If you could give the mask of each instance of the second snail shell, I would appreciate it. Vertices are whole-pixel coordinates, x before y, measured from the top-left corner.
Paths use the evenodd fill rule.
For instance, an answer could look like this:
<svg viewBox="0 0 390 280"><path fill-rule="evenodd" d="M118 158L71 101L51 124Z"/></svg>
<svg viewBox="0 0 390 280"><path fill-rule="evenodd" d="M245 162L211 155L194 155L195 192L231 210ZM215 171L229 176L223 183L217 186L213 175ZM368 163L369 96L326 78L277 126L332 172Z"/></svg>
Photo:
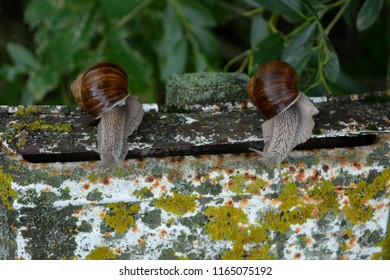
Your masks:
<svg viewBox="0 0 390 280"><path fill-rule="evenodd" d="M319 111L305 94L297 89L298 76L294 68L288 63L281 61L272 61L262 66L250 81L247 88L248 94L251 100L255 104L266 117L268 119L261 125L264 142L264 147L263 151L251 149L263 156L262 161L264 165L277 165L281 180L282 178L280 164L287 156L292 149L298 145L305 142L311 137L314 126L313 116L319 113Z"/></svg>
<svg viewBox="0 0 390 280"><path fill-rule="evenodd" d="M271 61L271 62L264 64L250 80L248 84L247 91L250 98L257 108L259 108L264 115L269 119L270 119L288 108L298 100L300 94L297 88L298 80L298 76L296 71L289 63L282 61Z"/></svg>

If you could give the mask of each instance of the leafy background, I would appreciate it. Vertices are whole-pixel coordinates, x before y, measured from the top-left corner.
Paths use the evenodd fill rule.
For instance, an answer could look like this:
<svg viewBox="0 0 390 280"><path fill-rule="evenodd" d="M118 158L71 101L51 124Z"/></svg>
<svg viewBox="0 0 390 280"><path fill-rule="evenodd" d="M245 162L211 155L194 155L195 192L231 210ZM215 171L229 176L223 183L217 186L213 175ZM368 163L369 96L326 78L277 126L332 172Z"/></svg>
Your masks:
<svg viewBox="0 0 390 280"><path fill-rule="evenodd" d="M135 0L19 0L0 2L0 104L74 104L69 87L78 74L97 61L108 60L119 64L128 72L130 93L140 96L141 102L154 102L163 103L166 78L173 74L200 71L240 71L252 76L260 65L270 60L281 59L289 62L298 70L300 77L300 88L310 95L336 95L390 89L390 0L341 0L337 1L303 0Z"/></svg>

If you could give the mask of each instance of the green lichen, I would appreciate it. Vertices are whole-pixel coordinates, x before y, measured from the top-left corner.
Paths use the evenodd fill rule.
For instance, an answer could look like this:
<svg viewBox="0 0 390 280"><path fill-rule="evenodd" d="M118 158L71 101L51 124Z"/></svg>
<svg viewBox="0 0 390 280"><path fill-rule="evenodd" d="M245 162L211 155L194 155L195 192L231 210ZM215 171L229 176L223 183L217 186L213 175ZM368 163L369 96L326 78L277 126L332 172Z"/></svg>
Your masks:
<svg viewBox="0 0 390 280"><path fill-rule="evenodd" d="M52 192L38 192L35 190L30 190L25 193L24 198L25 202L36 206L34 207L27 206L20 209L20 223L26 227L21 230L21 235L27 241L26 250L32 259L46 259L44 260L66 258L71 259L75 256L74 252L77 248L77 244L75 238L77 234L77 219L73 213L81 208L71 205L59 208L53 206L53 203L59 200L59 196Z"/></svg>
<svg viewBox="0 0 390 280"><path fill-rule="evenodd" d="M135 190L133 193L136 197L143 200L144 199L148 198L153 197L153 193L150 191L149 187L146 186L138 190Z"/></svg>
<svg viewBox="0 0 390 280"><path fill-rule="evenodd" d="M390 212L389 215L389 219L388 217L387 227L386 236L384 240L383 241L382 252L383 254L382 259L386 260L390 260Z"/></svg>
<svg viewBox="0 0 390 280"><path fill-rule="evenodd" d="M92 225L86 221L82 221L80 225L78 227L78 231L81 232L92 232Z"/></svg>
<svg viewBox="0 0 390 280"><path fill-rule="evenodd" d="M232 177L232 178L229 185L229 189L239 195L244 195L242 194L249 193L255 195L259 194L261 189L265 187L265 182L262 178L257 178L253 180L248 181L248 179L245 175L241 174L239 174Z"/></svg>
<svg viewBox="0 0 390 280"><path fill-rule="evenodd" d="M147 212L146 211L142 218L143 223L150 227L148 228L154 229L160 226L161 224L161 212L163 212L159 209L155 209Z"/></svg>
<svg viewBox="0 0 390 280"><path fill-rule="evenodd" d="M119 234L124 234L129 230L130 226L134 225L135 220L133 215L140 211L140 207L135 204L129 205L125 203L111 203L107 205L110 210L106 215L104 219L105 223L111 228L112 228Z"/></svg>
<svg viewBox="0 0 390 280"><path fill-rule="evenodd" d="M70 192L70 188L68 186L64 189L60 189L60 194L61 192L60 198L64 200L70 200L71 198Z"/></svg>
<svg viewBox="0 0 390 280"><path fill-rule="evenodd" d="M390 179L390 167L382 171L381 175L376 177L372 184L369 184L365 181L360 181L356 186L356 188L350 188L345 191L345 195L347 195L349 200L349 205L345 206L343 209L346 215L347 220L353 224L358 224L366 222L374 216L375 209L367 204L368 201L372 199L380 192L385 191L386 185Z"/></svg>
<svg viewBox="0 0 390 280"><path fill-rule="evenodd" d="M117 258L118 257L114 254L112 249L108 247L106 247L102 246L104 247L99 247L91 251L85 258L87 260L113 260Z"/></svg>
<svg viewBox="0 0 390 280"><path fill-rule="evenodd" d="M35 106L31 106L19 107L15 114L21 117L25 117L26 115L28 116L34 114L38 112L38 106L33 105Z"/></svg>
<svg viewBox="0 0 390 280"><path fill-rule="evenodd" d="M45 122L42 120L37 120L31 123L14 123L10 124L11 128L15 129L19 132L22 130L36 131L37 130L48 130L58 132L66 132L68 133L72 131L72 125L68 123L59 123L49 124Z"/></svg>
<svg viewBox="0 0 390 280"><path fill-rule="evenodd" d="M245 89L249 79L249 77L244 74L240 73L198 72L200 73L188 73L181 75L172 75L167 81L166 104L180 106L180 105L195 104L200 104L205 103L210 104L214 102L241 101L247 99L247 94Z"/></svg>
<svg viewBox="0 0 390 280"><path fill-rule="evenodd" d="M268 240L267 231L263 225L254 225L252 224L248 225L248 217L242 210L231 206L226 205L218 207L211 206L206 209L204 213L208 217L209 221L204 227L209 236L213 240L224 240L233 241L232 249L225 252L221 257L223 259L241 259L245 258L250 259L265 259L274 258L269 253L269 246L257 246ZM249 244L254 244L258 247L249 250L245 250L244 246Z"/></svg>
<svg viewBox="0 0 390 280"><path fill-rule="evenodd" d="M97 182L99 178L96 174L91 172L90 174L89 172L88 179L88 180L92 182L92 183L96 183Z"/></svg>
<svg viewBox="0 0 390 280"><path fill-rule="evenodd" d="M0 196L2 203L6 206L8 210L13 210L12 201L12 199L17 199L18 195L16 191L12 189L12 183L13 179L11 174L8 174L4 172L2 168L0 168Z"/></svg>
<svg viewBox="0 0 390 280"><path fill-rule="evenodd" d="M101 192L97 189L96 189L92 191L87 194L86 199L89 201L99 201L103 200L103 193Z"/></svg>
<svg viewBox="0 0 390 280"><path fill-rule="evenodd" d="M174 191L173 196L165 196L158 199L154 199L155 207L160 208L168 212L181 216L189 212L194 212L196 209L196 205L195 198L196 200L196 195L185 194L186 195L183 195L175 192Z"/></svg>
<svg viewBox="0 0 390 280"><path fill-rule="evenodd" d="M198 188L197 186L196 190L199 194L208 195L218 196L222 191L223 187L218 183L213 183L209 180L207 180L203 182L202 183Z"/></svg>

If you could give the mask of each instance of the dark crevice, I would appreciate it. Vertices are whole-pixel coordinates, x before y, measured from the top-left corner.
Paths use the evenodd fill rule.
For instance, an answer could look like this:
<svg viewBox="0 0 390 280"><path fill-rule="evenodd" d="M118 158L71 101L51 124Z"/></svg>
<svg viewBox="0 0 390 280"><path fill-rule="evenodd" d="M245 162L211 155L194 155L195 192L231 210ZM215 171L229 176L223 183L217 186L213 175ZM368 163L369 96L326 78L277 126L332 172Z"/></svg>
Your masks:
<svg viewBox="0 0 390 280"><path fill-rule="evenodd" d="M126 158L165 157L172 156L185 156L192 155L194 156L208 154L249 153L249 147L251 147L262 150L263 148L263 142L245 142L247 143L205 145L201 146L185 145L182 146L178 145L162 146L144 150L133 150L129 152ZM364 146L370 145L374 143L377 137L376 135L356 135L358 136L349 137L345 136L339 137L313 138L310 139L306 142L297 146L294 150L301 150L324 149ZM47 154L22 154L23 158L28 161L34 163L67 162L90 161L99 160L99 156L96 152L89 151L84 152Z"/></svg>

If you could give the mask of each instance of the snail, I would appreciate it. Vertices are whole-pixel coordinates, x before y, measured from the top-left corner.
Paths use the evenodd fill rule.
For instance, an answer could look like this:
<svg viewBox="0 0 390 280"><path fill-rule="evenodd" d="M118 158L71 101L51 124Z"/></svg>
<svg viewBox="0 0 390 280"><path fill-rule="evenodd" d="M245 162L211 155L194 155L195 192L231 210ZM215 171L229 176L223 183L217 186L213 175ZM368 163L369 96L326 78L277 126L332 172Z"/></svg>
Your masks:
<svg viewBox="0 0 390 280"><path fill-rule="evenodd" d="M106 167L114 167L117 165L121 166L127 154L128 148L127 138L137 129L142 120L144 112L142 105L137 98L128 94L127 89L127 76L124 70L119 66L110 62L100 62L90 67L83 73L78 76L71 86L71 90L78 105L96 119L100 118L97 137L98 143L96 148L80 142L80 144L100 154L102 165Z"/></svg>
<svg viewBox="0 0 390 280"><path fill-rule="evenodd" d="M261 160L264 165L269 166L277 165L280 178L283 182L280 164L287 156L296 145L306 142L311 137L314 124L313 116L319 113L319 111L305 94L297 89L298 77L296 70L288 63L281 61L272 61L263 65L250 80L247 87L248 94L253 104L265 115L267 119L262 125L263 138L265 143L263 152L252 148L249 149L263 156Z"/></svg>

